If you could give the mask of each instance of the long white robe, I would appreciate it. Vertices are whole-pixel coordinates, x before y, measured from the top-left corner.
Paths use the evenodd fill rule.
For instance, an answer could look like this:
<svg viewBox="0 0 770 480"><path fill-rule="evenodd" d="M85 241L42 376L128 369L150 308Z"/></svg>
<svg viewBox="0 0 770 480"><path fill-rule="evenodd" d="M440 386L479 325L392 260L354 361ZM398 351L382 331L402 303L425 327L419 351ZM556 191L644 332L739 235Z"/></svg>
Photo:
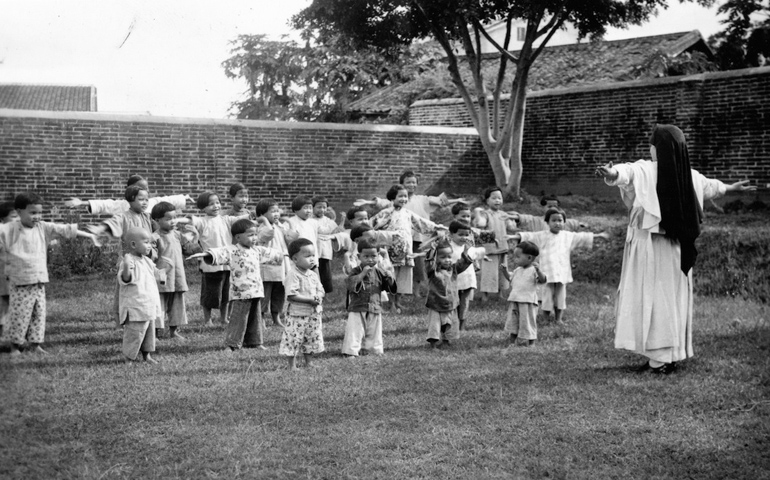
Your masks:
<svg viewBox="0 0 770 480"><path fill-rule="evenodd" d="M643 355L654 361L668 363L682 360L693 356L692 341L692 317L693 301L692 270L685 276L680 268L680 244L665 237L660 226L661 214L656 191L658 163L640 159L638 162L615 165L620 176L614 181L605 181L609 185L618 186L623 200L630 212L616 307L616 325L615 348L629 350ZM707 178L695 170L691 170L694 189L701 208L705 200L718 197L726 193L726 186L720 181Z"/></svg>

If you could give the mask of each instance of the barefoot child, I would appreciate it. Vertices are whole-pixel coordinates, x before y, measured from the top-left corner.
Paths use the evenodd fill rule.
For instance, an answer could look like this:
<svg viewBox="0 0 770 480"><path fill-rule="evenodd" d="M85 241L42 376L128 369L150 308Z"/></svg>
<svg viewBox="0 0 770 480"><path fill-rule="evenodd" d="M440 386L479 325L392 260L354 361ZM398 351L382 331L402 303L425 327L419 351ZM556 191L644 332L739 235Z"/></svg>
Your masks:
<svg viewBox="0 0 770 480"><path fill-rule="evenodd" d="M261 265L267 262L278 262L283 260L284 252L257 245L258 239L257 224L243 217L233 224L231 232L236 244L215 248L209 248L203 253L192 255L189 259L200 258L208 264L229 266L231 274L230 278L229 295L232 308L230 321L227 328L226 345L231 352L242 348L256 348L264 350L264 323L261 312L261 301L264 295L261 273Z"/></svg>
<svg viewBox="0 0 770 480"><path fill-rule="evenodd" d="M481 263L479 289L484 299L488 299L492 293L500 295L508 288L507 280L499 278L499 266L505 263L508 250L506 221L509 219L509 215L501 209L503 202L502 190L497 186L486 188L482 197L486 208L477 211L473 221L477 228L493 233L493 243L484 243L487 250L487 260Z"/></svg>
<svg viewBox="0 0 770 480"><path fill-rule="evenodd" d="M561 323L563 312L566 307L566 285L572 282L571 253L574 249L581 248L592 249L594 237L606 240L610 236L606 233L595 234L588 232L575 232L563 231L566 217L565 211L551 208L547 211L544 217L549 226L549 231L529 232L521 232L512 236L513 240L529 241L535 244L540 249L540 262L543 272L548 278L542 301L542 308L547 318L553 310L555 323Z"/></svg>
<svg viewBox="0 0 770 480"><path fill-rule="evenodd" d="M287 299L286 325L282 337L279 349L279 354L287 356L290 369L297 370L296 357L298 353L302 353L307 367L312 367L312 355L325 351L323 337L321 316L324 291L318 276L313 270L317 265L315 247L309 239L300 238L291 242L288 248L293 265L287 276L285 283Z"/></svg>
<svg viewBox="0 0 770 480"><path fill-rule="evenodd" d="M269 311L274 325L284 326L281 318L284 307L285 299L284 281L289 270L288 247L286 240L286 231L290 228L280 221L280 210L275 199L260 199L256 206L256 214L258 218L264 218L266 227L272 228L273 236L267 240L260 241L261 245L283 252L285 256L280 262L270 262L261 264L261 273L264 291L263 316Z"/></svg>
<svg viewBox="0 0 770 480"><path fill-rule="evenodd" d="M185 235L177 229L177 224L188 219L178 218L175 206L168 202L160 202L152 208L151 217L158 225L158 229L152 236L158 252L157 267L163 274L165 280L159 283L160 300L163 314L160 321L156 326L156 337L163 328L163 325L168 324L170 338L183 339L177 330L188 323L186 311L185 294L188 290L184 265L183 246L189 243L197 243L198 235L193 226L188 225Z"/></svg>
<svg viewBox="0 0 770 480"><path fill-rule="evenodd" d="M213 192L208 191L200 194L195 204L205 215L192 217L192 224L199 233L199 245L204 250L232 245L231 227L236 221L242 218L248 218L248 213L241 216L220 216L221 206L218 195ZM208 326L212 326L211 313L213 309L220 309L220 322L226 324L228 320L228 312L230 272L227 265L210 265L201 260L199 267L202 274L200 303L203 309L203 321Z"/></svg>
<svg viewBox="0 0 770 480"><path fill-rule="evenodd" d="M98 241L94 235L78 230L77 224L66 225L42 221L43 199L34 192L16 195L14 205L20 221L4 224L0 229L0 252L4 253L6 260L5 276L7 276L9 297L9 317L7 325L7 336L11 343L11 356L20 355L24 342L29 341L32 353L46 353L41 346L44 341L46 321L46 309L45 286L49 281L47 265L47 247L55 237L72 238L79 236L90 238L98 247Z"/></svg>
<svg viewBox="0 0 770 480"><path fill-rule="evenodd" d="M391 272L378 265L380 258L377 245L372 240L363 240L358 242L357 248L359 253L360 265L354 268L348 277L346 283L349 297L349 303L347 307L348 315L342 347L342 354L351 358L357 357L362 346L363 338L363 349L367 352L380 355L384 353L382 337L382 319L381 292L386 291L394 294L396 290L396 284Z"/></svg>
<svg viewBox="0 0 770 480"><path fill-rule="evenodd" d="M426 305L428 309L428 336L427 340L434 349L442 346L449 346L450 340L459 338L459 327L457 317L457 309L459 305L459 297L457 287L457 275L472 266L473 261L469 253L470 247L465 243L460 260L455 263L452 259L452 247L447 239L440 239L430 251L426 259L426 267L429 287ZM479 248L475 255L483 255L484 248Z"/></svg>
<svg viewBox="0 0 770 480"><path fill-rule="evenodd" d="M527 345L533 345L537 339L538 285L546 282L547 278L534 262L539 253L538 247L531 242L523 241L514 249L513 260L515 267L514 272L509 271L506 265L500 265L501 273L511 284L511 291L508 298L508 311L504 331L509 334L508 341L508 347L515 346L517 337L528 341Z"/></svg>
<svg viewBox="0 0 770 480"><path fill-rule="evenodd" d="M118 279L120 285L119 298L119 319L123 329L122 353L127 361L135 361L141 351L143 360L154 365L158 362L149 355L155 351L155 325L163 314L157 284L160 277L160 272L148 255L152 250L152 238L142 227L130 227L124 236L125 252L119 268Z"/></svg>
<svg viewBox="0 0 770 480"><path fill-rule="evenodd" d="M101 199L83 200L76 198L72 198L64 202L67 207L75 208L85 204L89 213L96 215L119 215L130 209L129 201L122 199L118 200L108 199ZM184 209L187 201L192 202L192 198L188 195L170 195L172 196L150 197L149 196L147 210L151 210L158 202L165 201L171 203L180 211ZM139 175L132 175L127 179L126 187L136 185L149 192L149 186L147 180L143 177Z"/></svg>

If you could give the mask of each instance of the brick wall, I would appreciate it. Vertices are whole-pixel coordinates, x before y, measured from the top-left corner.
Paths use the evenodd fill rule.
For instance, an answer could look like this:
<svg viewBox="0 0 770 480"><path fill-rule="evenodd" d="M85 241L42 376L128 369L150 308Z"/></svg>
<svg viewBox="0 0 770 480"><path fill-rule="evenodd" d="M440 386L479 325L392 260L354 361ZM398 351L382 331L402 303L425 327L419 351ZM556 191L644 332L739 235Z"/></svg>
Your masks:
<svg viewBox="0 0 770 480"><path fill-rule="evenodd" d="M566 89L533 92L528 97L524 132L522 185L531 192L616 195L616 190L599 187L591 173L595 165L609 161L622 162L649 157L649 136L654 123L669 123L677 125L685 132L693 165L703 173L726 181L749 179L760 188L763 198L770 194L770 67ZM415 102L410 109L410 124L415 125L438 125L467 127L471 124L463 103L453 99Z"/></svg>
<svg viewBox="0 0 770 480"><path fill-rule="evenodd" d="M382 196L406 168L419 172L422 188L430 192L476 192L493 182L493 177L475 130L458 128L319 124L226 120L164 118L72 113L0 110L0 195L3 202L21 191L36 190L55 207L66 197L95 198L121 198L128 175L137 173L149 178L152 194L199 193L210 188L226 198L229 185L239 180L250 187L252 199L273 196L288 208L291 199L298 194L324 194L336 210L348 208L355 198Z"/></svg>

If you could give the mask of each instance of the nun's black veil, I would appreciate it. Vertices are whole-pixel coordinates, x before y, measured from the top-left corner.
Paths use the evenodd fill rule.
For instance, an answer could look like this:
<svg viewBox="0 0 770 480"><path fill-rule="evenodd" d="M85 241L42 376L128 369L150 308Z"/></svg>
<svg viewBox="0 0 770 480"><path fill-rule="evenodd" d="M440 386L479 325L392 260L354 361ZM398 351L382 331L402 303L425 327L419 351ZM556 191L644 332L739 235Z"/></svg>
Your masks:
<svg viewBox="0 0 770 480"><path fill-rule="evenodd" d="M656 148L658 167L658 176L656 189L661 211L661 228L664 229L667 237L678 240L681 246L681 269L686 275L695 263L697 252L694 243L700 232L703 213L694 190L688 152L683 132L674 125L655 125L649 142Z"/></svg>

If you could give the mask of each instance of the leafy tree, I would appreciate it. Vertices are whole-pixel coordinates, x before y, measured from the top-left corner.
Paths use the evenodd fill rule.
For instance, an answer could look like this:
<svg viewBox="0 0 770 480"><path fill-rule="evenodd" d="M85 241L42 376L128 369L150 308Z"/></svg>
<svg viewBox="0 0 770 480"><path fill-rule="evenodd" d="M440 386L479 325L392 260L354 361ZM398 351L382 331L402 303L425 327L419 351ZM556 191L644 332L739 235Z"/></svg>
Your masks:
<svg viewBox="0 0 770 480"><path fill-rule="evenodd" d="M339 34L352 40L355 47L376 48L388 55L413 42L430 36L436 39L444 51L450 76L469 113L490 162L497 184L508 194L519 197L522 170L521 155L528 75L533 64L554 34L568 23L576 27L581 38L597 38L602 36L608 26L621 27L646 21L657 8L666 6L666 0L313 0L312 4L293 18L294 27L327 35ZM483 76L480 50L482 37L486 39L500 51L498 72L491 93L486 86ZM526 21L525 43L516 54L509 52L513 21L518 19ZM504 112L501 97L506 69L510 64L515 65L516 72L510 90L510 100ZM507 27L504 41L500 45L491 38L483 26L502 20ZM460 62L467 62L472 78L465 83L459 68ZM697 0L700 4L709 5L714 0Z"/></svg>
<svg viewBox="0 0 770 480"><path fill-rule="evenodd" d="M245 99L233 103L232 108L238 118L258 119L342 122L350 120L346 108L349 103L377 88L407 81L438 60L438 54L425 45L404 46L386 54L370 48L353 48L348 39L334 34L319 38L305 31L304 46L285 38L278 41L270 40L264 35L241 35L232 42L231 57L222 63L228 78L243 78L249 86Z"/></svg>
<svg viewBox="0 0 770 480"><path fill-rule="evenodd" d="M727 17L721 22L725 25L725 29L709 38L709 43L715 48L717 61L721 69L726 70L751 67L763 65L770 56L770 2L766 0L728 0L719 6L718 13Z"/></svg>

